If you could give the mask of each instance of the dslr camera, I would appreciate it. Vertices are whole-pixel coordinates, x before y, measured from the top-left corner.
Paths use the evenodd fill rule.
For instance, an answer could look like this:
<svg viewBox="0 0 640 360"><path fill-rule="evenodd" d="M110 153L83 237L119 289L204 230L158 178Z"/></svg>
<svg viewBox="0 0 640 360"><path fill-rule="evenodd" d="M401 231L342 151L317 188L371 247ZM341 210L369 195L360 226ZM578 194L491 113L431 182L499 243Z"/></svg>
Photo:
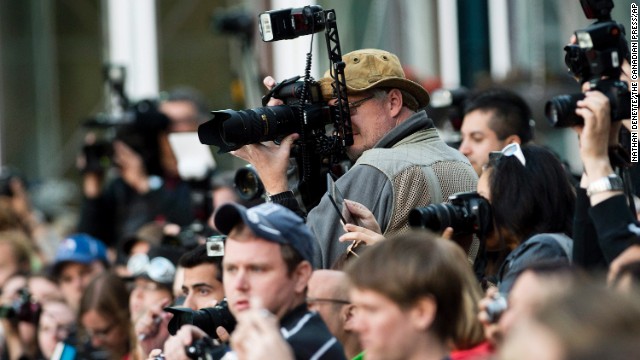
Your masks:
<svg viewBox="0 0 640 360"><path fill-rule="evenodd" d="M452 227L456 235L475 234L482 237L490 231L493 225L491 207L488 201L475 192L462 192L451 195L448 199L448 203L432 204L425 207L417 208L412 209L409 213L409 225L413 227L417 227L429 229L436 232L441 232L448 227Z"/></svg>
<svg viewBox="0 0 640 360"><path fill-rule="evenodd" d="M32 324L38 324L39 319L42 309L41 304L33 300L29 291L26 287L19 290L19 297L10 304L0 306L0 318L5 318L11 320L15 320L19 322L26 322Z"/></svg>
<svg viewBox="0 0 640 360"><path fill-rule="evenodd" d="M105 79L106 111L89 118L84 122L83 126L98 135L94 142L83 145L82 151L86 160L86 164L82 170L100 173L113 164L113 140L119 140L125 143L140 155L149 174L161 174L162 172L159 160L159 147L157 137L160 132L168 128L170 120L167 116L160 112L156 101L147 99L131 104L124 91L126 74L124 66L104 65L103 74Z"/></svg>
<svg viewBox="0 0 640 360"><path fill-rule="evenodd" d="M587 28L575 31L576 43L565 46L565 62L569 71L582 84L589 81L591 90L598 90L608 97L611 108L611 121L618 121L630 117L630 94L627 83L619 79L621 72L621 65L624 59L629 60L629 49L625 35L625 30L623 25L612 20L610 14L614 5L612 0L580 0L583 11L588 19L598 19ZM545 104L545 113L548 120L553 127L566 127L582 124L584 119L575 114L577 101L584 99L584 93L558 95Z"/></svg>
<svg viewBox="0 0 640 360"><path fill-rule="evenodd" d="M234 110L213 111L211 120L199 126L198 131L200 143L217 146L220 154L239 149L245 145L269 141L279 142L289 134L298 133L300 137L292 149L291 155L297 162L300 182L298 186L304 205L309 209L316 205L324 193L323 173L326 167L338 163L344 156L346 146L352 145L353 137L346 93L346 81L344 77L344 64L341 53L334 10L324 10L318 5L268 11L259 15L259 26L262 39L267 42L289 39L311 34L324 30L331 68L333 95L337 100L335 105L329 105L323 98L320 83L310 77L311 61L311 53L307 54L307 61L304 77L298 76L282 81L261 98L263 107L238 111ZM280 99L285 104L274 106L266 106L271 98ZM257 193L258 189L249 189L249 194ZM328 132L327 125L333 125L333 129Z"/></svg>
<svg viewBox="0 0 640 360"><path fill-rule="evenodd" d="M235 329L236 324L236 320L229 310L227 301L225 299L215 306L198 310L193 310L189 308L179 307L165 307L164 311L172 313L175 316L169 321L168 330L171 335L175 335L181 326L187 324L196 326L204 331L213 338L217 338L216 331L217 327L221 326L230 333Z"/></svg>

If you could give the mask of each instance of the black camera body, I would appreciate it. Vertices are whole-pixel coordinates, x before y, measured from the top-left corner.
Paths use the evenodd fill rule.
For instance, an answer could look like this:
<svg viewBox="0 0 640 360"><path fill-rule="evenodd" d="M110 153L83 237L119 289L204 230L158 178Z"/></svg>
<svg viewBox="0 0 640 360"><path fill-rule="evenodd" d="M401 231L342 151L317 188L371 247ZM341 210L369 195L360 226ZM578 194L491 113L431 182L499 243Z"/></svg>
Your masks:
<svg viewBox="0 0 640 360"><path fill-rule="evenodd" d="M449 203L432 204L425 207L412 209L409 214L409 225L413 227L417 227L429 229L436 232L440 232L444 230L448 227L452 227L456 235L471 234L475 234L482 237L492 229L493 225L491 207L487 200L475 192L462 192L451 195L448 199Z"/></svg>
<svg viewBox="0 0 640 360"><path fill-rule="evenodd" d="M259 15L260 32L263 40L268 42L294 38L315 33L324 30L329 55L333 94L337 100L333 106L324 100L320 84L310 76L311 64L311 53L307 53L307 60L304 77L297 76L279 83L262 98L263 107L238 111L233 110L213 111L211 120L199 126L198 131L200 143L217 146L220 154L239 149L245 145L269 141L278 142L289 134L298 133L300 136L292 148L291 157L296 159L299 181L297 189L307 210L317 205L325 191L324 174L336 164L345 159L345 148L353 144L353 138L344 71L345 64L342 59L334 10L324 10L318 5L297 8L268 11ZM281 99L284 105L266 106L271 98ZM332 129L327 130L327 125L332 125Z"/></svg>
<svg viewBox="0 0 640 360"><path fill-rule="evenodd" d="M157 101L149 99L131 103L125 93L125 86L126 72L123 66L108 64L103 67L103 73L105 84L105 105L106 111L91 117L84 122L83 126L93 132L95 140L84 145L82 151L86 161L83 171L100 173L113 164L113 141L118 140L124 142L141 156L148 174L161 175L162 171L159 159L158 134L168 128L170 121L168 117L159 111Z"/></svg>
<svg viewBox="0 0 640 360"><path fill-rule="evenodd" d="M630 117L630 94L627 83L619 80L621 72L621 66L624 59L629 59L629 49L625 35L625 30L623 25L612 20L610 16L611 10L614 6L612 0L580 0L584 12L587 18L598 20L586 28L575 31L576 43L565 46L565 62L570 73L582 84L588 81L591 89L600 91L608 97L611 108L611 121L618 121ZM558 95L545 104L545 113L548 120L553 127L567 127L584 123L583 119L575 114L576 102L584 98L584 94Z"/></svg>
<svg viewBox="0 0 640 360"><path fill-rule="evenodd" d="M232 333L236 325L236 320L229 310L227 301L225 299L215 306L198 310L193 310L189 308L179 307L165 307L164 311L174 314L168 325L168 330L171 335L175 335L181 326L186 324L193 325L200 328L213 338L217 338L216 329L221 325L228 333Z"/></svg>
<svg viewBox="0 0 640 360"><path fill-rule="evenodd" d="M19 297L9 305L0 306L0 318L5 318L11 320L15 320L19 322L25 322L37 325L42 311L41 304L33 300L27 288L23 288L19 290Z"/></svg>

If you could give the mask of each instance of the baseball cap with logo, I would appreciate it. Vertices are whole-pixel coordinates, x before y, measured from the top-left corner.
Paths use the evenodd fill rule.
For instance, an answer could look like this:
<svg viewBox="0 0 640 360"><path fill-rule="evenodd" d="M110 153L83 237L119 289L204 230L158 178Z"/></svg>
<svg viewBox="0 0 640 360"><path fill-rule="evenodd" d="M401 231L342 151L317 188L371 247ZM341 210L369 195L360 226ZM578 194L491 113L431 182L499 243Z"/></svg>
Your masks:
<svg viewBox="0 0 640 360"><path fill-rule="evenodd" d="M248 209L243 206L233 203L228 203L219 208L215 215L214 220L217 229L226 235L241 221L245 223L258 237L281 244L288 244L300 254L307 261L312 262L314 237L302 218L297 215L292 211L278 204L272 203L265 203Z"/></svg>
<svg viewBox="0 0 640 360"><path fill-rule="evenodd" d="M58 274L64 264L69 262L73 262L85 264L90 264L96 261L100 261L107 265L108 263L106 246L103 242L87 234L81 233L71 235L60 242L53 263L53 273Z"/></svg>
<svg viewBox="0 0 640 360"><path fill-rule="evenodd" d="M416 110L428 106L430 98L428 92L418 83L407 79L398 57L392 53L377 49L362 49L345 54L342 58L346 65L344 70L347 90L348 94L356 94L376 88L397 88L403 92L403 100L409 108ZM323 95L326 101L334 97L331 84L333 81L328 70L320 81ZM409 97L404 96L406 94L412 95Z"/></svg>

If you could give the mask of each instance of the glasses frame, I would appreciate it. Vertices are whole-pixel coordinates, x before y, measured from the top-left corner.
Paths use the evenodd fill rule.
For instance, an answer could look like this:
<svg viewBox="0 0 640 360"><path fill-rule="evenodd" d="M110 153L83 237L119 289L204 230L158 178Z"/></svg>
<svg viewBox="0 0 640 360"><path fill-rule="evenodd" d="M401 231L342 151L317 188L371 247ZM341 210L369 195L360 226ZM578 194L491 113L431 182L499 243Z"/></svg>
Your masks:
<svg viewBox="0 0 640 360"><path fill-rule="evenodd" d="M373 93L372 95L356 101L348 103L350 112L351 115L355 115L357 112L357 108L361 106L367 101L372 99L376 96Z"/></svg>
<svg viewBox="0 0 640 360"><path fill-rule="evenodd" d="M95 337L96 338L102 340L106 339L109 335L117 326L117 322L113 321L110 325L102 329L96 330L84 329L84 330L87 336L91 339Z"/></svg>
<svg viewBox="0 0 640 360"><path fill-rule="evenodd" d="M323 298L319 298L307 297L306 299L306 303L322 302L329 303L339 304L344 305L350 305L351 303L350 301L338 299Z"/></svg>
<svg viewBox="0 0 640 360"><path fill-rule="evenodd" d="M526 166L526 159L522 150L519 143L514 142L507 145L500 151L493 151L489 153L489 161L496 161L504 156L509 157L513 156L518 159L522 166Z"/></svg>

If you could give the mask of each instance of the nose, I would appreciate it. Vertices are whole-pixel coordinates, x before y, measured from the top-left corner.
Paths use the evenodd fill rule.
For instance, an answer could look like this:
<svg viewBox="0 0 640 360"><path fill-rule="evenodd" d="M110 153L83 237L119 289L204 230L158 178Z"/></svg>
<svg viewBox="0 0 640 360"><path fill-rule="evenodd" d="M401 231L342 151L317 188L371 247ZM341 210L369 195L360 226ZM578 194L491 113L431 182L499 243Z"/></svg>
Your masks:
<svg viewBox="0 0 640 360"><path fill-rule="evenodd" d="M234 280L234 287L236 290L243 291L247 291L249 288L249 284L247 272L243 270L239 270Z"/></svg>
<svg viewBox="0 0 640 360"><path fill-rule="evenodd" d="M195 303L194 298L192 293L191 293L185 297L183 304L184 307L187 307L193 310L198 310L198 309Z"/></svg>
<svg viewBox="0 0 640 360"><path fill-rule="evenodd" d="M459 151L464 155L466 156L471 153L471 150L467 143L467 141L463 139L459 147Z"/></svg>

